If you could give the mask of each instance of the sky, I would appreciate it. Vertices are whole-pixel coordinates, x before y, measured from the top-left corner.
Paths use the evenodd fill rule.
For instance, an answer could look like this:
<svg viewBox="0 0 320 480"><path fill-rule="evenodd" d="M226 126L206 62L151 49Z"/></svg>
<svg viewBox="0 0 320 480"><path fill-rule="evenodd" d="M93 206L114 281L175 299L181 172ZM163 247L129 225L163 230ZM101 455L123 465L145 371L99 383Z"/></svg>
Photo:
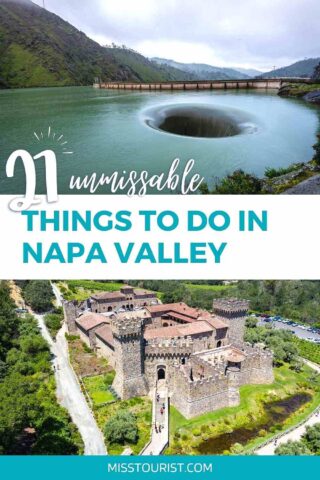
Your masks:
<svg viewBox="0 0 320 480"><path fill-rule="evenodd" d="M293 63L301 59L320 56L320 37L319 33L320 1L316 0L88 0L45 0L45 7L69 22L102 45L114 43L123 44L136 50L148 57L160 57L186 63L205 63L222 67L255 68L266 71ZM39 5L43 6L43 0L32 0Z"/></svg>

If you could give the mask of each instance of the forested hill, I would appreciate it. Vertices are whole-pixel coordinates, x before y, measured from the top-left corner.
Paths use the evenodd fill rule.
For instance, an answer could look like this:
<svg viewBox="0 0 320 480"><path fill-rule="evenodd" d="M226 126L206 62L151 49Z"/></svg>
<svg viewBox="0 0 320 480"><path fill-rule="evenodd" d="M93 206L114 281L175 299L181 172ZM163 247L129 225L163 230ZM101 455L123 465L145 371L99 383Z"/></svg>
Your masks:
<svg viewBox="0 0 320 480"><path fill-rule="evenodd" d="M96 76L106 80L159 81L163 80L188 79L188 75L178 70L161 67L130 50L104 48L58 16L34 4L29 0L0 0L0 87L7 88L46 86L92 85Z"/></svg>
<svg viewBox="0 0 320 480"><path fill-rule="evenodd" d="M261 77L267 78L286 77L312 77L313 74L316 67L320 63L320 58L308 58L310 59L305 59L294 63L294 64L284 67L276 69L272 71L264 73Z"/></svg>

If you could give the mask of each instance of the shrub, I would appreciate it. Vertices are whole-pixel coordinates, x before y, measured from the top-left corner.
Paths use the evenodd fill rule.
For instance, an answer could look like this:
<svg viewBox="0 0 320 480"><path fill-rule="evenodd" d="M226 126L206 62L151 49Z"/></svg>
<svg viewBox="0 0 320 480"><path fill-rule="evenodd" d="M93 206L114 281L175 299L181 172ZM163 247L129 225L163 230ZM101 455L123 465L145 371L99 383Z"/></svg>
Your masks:
<svg viewBox="0 0 320 480"><path fill-rule="evenodd" d="M246 173L242 170L237 170L220 181L213 193L222 194L257 194L261 193L262 187L262 181L252 174Z"/></svg>
<svg viewBox="0 0 320 480"><path fill-rule="evenodd" d="M284 168L285 167L275 168L267 168L265 171L265 176L270 179L293 172L302 168L304 164L302 163L296 163Z"/></svg>
<svg viewBox="0 0 320 480"><path fill-rule="evenodd" d="M107 422L105 426L105 435L107 440L111 443L117 443L122 445L126 442L137 443L138 437L138 431L136 418L133 414L125 410L121 410Z"/></svg>

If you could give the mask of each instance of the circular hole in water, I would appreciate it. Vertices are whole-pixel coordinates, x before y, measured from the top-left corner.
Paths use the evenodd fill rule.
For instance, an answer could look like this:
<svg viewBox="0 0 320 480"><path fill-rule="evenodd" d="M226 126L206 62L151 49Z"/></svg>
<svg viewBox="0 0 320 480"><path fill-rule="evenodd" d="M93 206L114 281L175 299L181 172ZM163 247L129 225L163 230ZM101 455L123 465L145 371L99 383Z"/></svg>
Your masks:
<svg viewBox="0 0 320 480"><path fill-rule="evenodd" d="M147 125L155 129L168 133L187 137L208 138L218 138L233 137L245 133L253 133L257 128L252 118L247 113L226 107L211 107L199 105L179 105L169 106L167 105L154 108L148 111L145 121Z"/></svg>

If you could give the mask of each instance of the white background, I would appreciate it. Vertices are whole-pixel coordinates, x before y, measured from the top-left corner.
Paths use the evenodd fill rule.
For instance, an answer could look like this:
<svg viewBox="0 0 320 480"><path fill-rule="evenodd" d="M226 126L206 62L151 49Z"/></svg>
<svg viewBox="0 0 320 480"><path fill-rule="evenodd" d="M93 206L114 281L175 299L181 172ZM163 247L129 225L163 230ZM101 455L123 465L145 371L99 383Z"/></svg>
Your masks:
<svg viewBox="0 0 320 480"><path fill-rule="evenodd" d="M199 196L184 196L162 195L130 198L122 196L61 195L58 203L48 205L42 196L43 204L30 208L34 210L45 210L49 213L54 210L77 210L81 212L88 210L95 212L102 210L132 210L133 228L127 232L112 231L108 232L101 232L94 230L90 232L53 232L51 227L48 232L27 232L25 218L9 209L8 205L13 196L0 196L1 222L0 279L6 279L201 279L320 279L320 230L319 226L320 196ZM134 256L129 264L121 264L113 247L113 242L121 242L124 246L130 242L136 242L135 254L141 242L150 242L156 252L158 242L166 242L168 255L172 254L172 246L174 242L181 242L184 255L188 256L190 242L229 242L218 265L214 263L212 255L208 255L208 264L151 264L145 261L140 264L134 264ZM104 264L94 260L91 264L85 264L83 259L76 259L73 264L61 264L55 261L48 264L22 263L22 245L25 241L35 246L36 242L43 242L44 252L52 242L58 242L64 252L67 242L82 242L88 249L93 242L100 242L107 257L108 263ZM209 214L215 210L225 210L231 215L231 225L227 231L215 232L208 227L200 232L187 232L185 219L189 210L201 210ZM144 232L142 218L138 216L138 210L173 210L178 213L181 220L180 227L172 232L164 232L155 227L152 232ZM253 210L258 214L263 210L268 210L268 232L239 232L237 219L239 210Z"/></svg>

